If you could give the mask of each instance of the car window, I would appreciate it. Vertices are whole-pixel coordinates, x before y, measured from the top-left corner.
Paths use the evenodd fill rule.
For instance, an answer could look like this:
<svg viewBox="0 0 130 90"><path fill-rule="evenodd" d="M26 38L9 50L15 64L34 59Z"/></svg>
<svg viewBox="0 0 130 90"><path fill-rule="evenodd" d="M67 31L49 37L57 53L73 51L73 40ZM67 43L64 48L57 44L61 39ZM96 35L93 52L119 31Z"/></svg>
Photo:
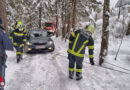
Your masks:
<svg viewBox="0 0 130 90"><path fill-rule="evenodd" d="M45 23L45 26L48 27L52 27L52 23Z"/></svg>
<svg viewBox="0 0 130 90"><path fill-rule="evenodd" d="M47 32L45 31L31 31L30 33L30 37L47 37Z"/></svg>

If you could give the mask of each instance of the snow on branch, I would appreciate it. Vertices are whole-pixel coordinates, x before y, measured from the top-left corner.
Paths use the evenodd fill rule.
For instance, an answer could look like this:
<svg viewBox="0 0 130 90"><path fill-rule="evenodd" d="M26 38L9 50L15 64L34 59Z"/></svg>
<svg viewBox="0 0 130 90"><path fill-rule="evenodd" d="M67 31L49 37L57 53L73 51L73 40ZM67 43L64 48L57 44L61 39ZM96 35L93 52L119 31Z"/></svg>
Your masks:
<svg viewBox="0 0 130 90"><path fill-rule="evenodd" d="M111 15L109 11L106 11L105 15L109 16L110 18Z"/></svg>

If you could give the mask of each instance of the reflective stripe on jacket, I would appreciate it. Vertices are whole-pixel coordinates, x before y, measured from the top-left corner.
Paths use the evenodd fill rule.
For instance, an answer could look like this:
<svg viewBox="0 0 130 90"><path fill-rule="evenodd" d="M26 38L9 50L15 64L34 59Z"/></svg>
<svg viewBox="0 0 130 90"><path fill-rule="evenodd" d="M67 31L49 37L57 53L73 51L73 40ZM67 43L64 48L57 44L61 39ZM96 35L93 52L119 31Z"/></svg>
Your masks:
<svg viewBox="0 0 130 90"><path fill-rule="evenodd" d="M27 36L27 32L22 26L22 29L24 33L25 36ZM18 29L16 25L13 26L14 30Z"/></svg>
<svg viewBox="0 0 130 90"><path fill-rule="evenodd" d="M17 29L13 31L12 32L10 35L10 39L14 40L13 41L13 44L16 45L21 45L19 46L23 45L23 44L26 40L26 35L25 37L24 31L20 31Z"/></svg>
<svg viewBox="0 0 130 90"><path fill-rule="evenodd" d="M86 36L81 33L82 31L83 30L78 30L74 32L73 32L70 37L69 40L69 46L68 53L70 53L76 56L80 57L84 57L85 49L86 46L88 46L89 52L89 58L93 58L94 43L94 41L92 37L90 36Z"/></svg>

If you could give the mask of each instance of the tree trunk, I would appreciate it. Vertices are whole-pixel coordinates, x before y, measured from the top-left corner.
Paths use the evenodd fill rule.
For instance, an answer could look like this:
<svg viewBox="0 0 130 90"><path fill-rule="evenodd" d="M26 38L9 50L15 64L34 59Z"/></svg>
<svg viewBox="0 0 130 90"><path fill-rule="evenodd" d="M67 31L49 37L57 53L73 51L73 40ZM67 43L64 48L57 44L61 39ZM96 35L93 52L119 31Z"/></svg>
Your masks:
<svg viewBox="0 0 130 90"><path fill-rule="evenodd" d="M58 29L59 21L58 8L58 0L56 2L56 37L58 37L59 30Z"/></svg>
<svg viewBox="0 0 130 90"><path fill-rule="evenodd" d="M110 0L104 0L104 4L103 15L103 24L102 37L101 48L99 58L99 65L102 65L103 61L104 63L105 56L107 56L108 49L108 45L109 31L108 29L109 25L109 15L107 14L109 11L109 6Z"/></svg>
<svg viewBox="0 0 130 90"><path fill-rule="evenodd" d="M8 29L7 26L6 11L6 4L5 0L0 0L0 17L2 18L3 24L2 25L6 31Z"/></svg>
<svg viewBox="0 0 130 90"><path fill-rule="evenodd" d="M41 19L42 13L41 15L42 11L42 6L40 6L39 9L39 28L41 28Z"/></svg>
<svg viewBox="0 0 130 90"><path fill-rule="evenodd" d="M129 23L126 35L130 35L130 23Z"/></svg>
<svg viewBox="0 0 130 90"><path fill-rule="evenodd" d="M70 12L68 20L67 33L69 34L70 33L71 25L71 14L72 16L71 12ZM68 37L67 36L67 38L68 38Z"/></svg>
<svg viewBox="0 0 130 90"><path fill-rule="evenodd" d="M74 32L75 30L75 26L76 22L75 24L76 20L76 6L77 0L74 0L73 4L74 2L74 4L73 8L74 6L73 10L73 14L72 19L73 17L72 22L72 27Z"/></svg>
<svg viewBox="0 0 130 90"><path fill-rule="evenodd" d="M72 18L73 14L74 4L75 0L72 0L72 10L70 11L68 23L67 32L67 37L66 37L68 40L69 36L72 26Z"/></svg>
<svg viewBox="0 0 130 90"><path fill-rule="evenodd" d="M118 19L120 18L120 11L121 5L119 8Z"/></svg>
<svg viewBox="0 0 130 90"><path fill-rule="evenodd" d="M59 35L58 24L59 26L59 18L60 17L56 16L56 37L60 36Z"/></svg>
<svg viewBox="0 0 130 90"><path fill-rule="evenodd" d="M65 27L68 27L68 21L69 19L67 13L69 12L65 9L67 8L66 3L65 1L64 3L64 0L62 2L62 11L61 15L62 19L62 39L67 37L66 36L66 35L68 31L68 28Z"/></svg>

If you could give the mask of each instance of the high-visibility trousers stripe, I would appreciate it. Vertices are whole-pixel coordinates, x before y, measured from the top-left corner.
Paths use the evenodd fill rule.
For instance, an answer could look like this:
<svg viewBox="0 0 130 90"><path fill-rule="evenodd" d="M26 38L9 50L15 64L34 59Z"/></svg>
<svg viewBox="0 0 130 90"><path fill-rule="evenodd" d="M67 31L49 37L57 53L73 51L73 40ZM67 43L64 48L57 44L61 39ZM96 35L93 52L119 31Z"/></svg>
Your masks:
<svg viewBox="0 0 130 90"><path fill-rule="evenodd" d="M94 46L88 46L89 49L94 49Z"/></svg>
<svg viewBox="0 0 130 90"><path fill-rule="evenodd" d="M74 71L74 68L69 68L69 71Z"/></svg>
<svg viewBox="0 0 130 90"><path fill-rule="evenodd" d="M95 56L93 55L89 55L89 58L93 58Z"/></svg>
<svg viewBox="0 0 130 90"><path fill-rule="evenodd" d="M82 72L82 69L76 69L76 72Z"/></svg>

